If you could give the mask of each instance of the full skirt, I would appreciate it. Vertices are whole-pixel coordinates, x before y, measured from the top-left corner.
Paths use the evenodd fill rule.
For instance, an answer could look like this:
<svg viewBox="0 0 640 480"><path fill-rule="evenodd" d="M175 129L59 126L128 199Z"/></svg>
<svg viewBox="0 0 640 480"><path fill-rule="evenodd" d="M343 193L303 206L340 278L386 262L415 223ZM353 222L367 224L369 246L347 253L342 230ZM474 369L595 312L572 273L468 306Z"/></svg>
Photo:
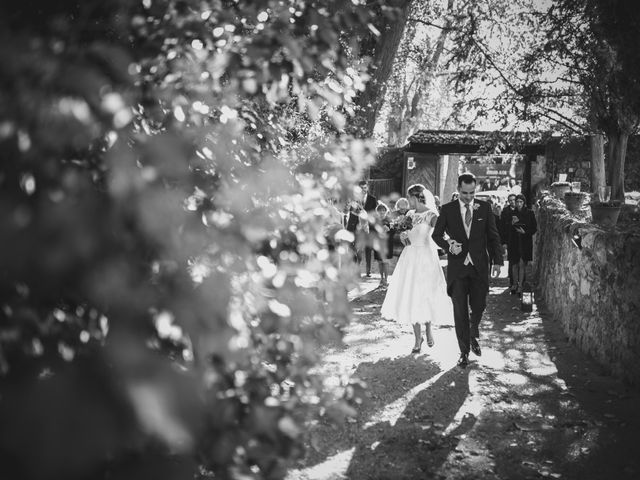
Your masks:
<svg viewBox="0 0 640 480"><path fill-rule="evenodd" d="M429 323L436 325L453 325L453 309L451 300L447 293L446 281L437 254L430 246L419 246L409 245L403 249L390 280L388 289L381 310L381 314L384 318L396 320L404 324Z"/></svg>

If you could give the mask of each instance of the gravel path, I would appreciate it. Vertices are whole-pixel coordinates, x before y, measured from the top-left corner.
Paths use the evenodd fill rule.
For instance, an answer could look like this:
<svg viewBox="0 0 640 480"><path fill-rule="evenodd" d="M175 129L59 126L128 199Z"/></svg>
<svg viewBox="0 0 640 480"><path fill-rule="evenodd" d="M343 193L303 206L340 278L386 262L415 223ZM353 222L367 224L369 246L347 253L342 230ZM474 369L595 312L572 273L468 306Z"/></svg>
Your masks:
<svg viewBox="0 0 640 480"><path fill-rule="evenodd" d="M432 348L424 347L420 354L409 354L414 340L410 328L382 319L379 313L385 290L375 288L378 278L363 282L359 291L353 292L354 319L348 330L343 346L327 351L321 368L330 383L350 375L367 383L367 398L358 410L357 418L340 423L319 423L310 427L306 457L288 475L288 480L377 479L519 479L554 478L577 479L640 479L640 392L625 387L567 341L557 322L536 307L532 313L520 312L518 298L508 294L507 280L504 276L492 281L487 310L481 326L482 357L472 356L467 370L456 367L458 352L453 325L434 329L436 345Z"/></svg>

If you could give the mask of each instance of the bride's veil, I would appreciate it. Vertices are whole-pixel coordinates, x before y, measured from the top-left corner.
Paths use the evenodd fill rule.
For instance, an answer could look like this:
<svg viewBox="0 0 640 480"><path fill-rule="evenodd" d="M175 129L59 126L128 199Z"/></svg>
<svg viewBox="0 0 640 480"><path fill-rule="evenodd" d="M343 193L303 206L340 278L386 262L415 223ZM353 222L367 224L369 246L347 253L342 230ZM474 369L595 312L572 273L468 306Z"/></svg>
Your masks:
<svg viewBox="0 0 640 480"><path fill-rule="evenodd" d="M422 190L422 194L424 198L425 202L425 206L430 210L437 215L439 214L435 200L434 196L424 185L420 184L415 184L410 186L407 190L408 191L412 190L418 187Z"/></svg>
<svg viewBox="0 0 640 480"><path fill-rule="evenodd" d="M423 194L425 198L425 204L427 208L437 215L438 215L438 211L434 195L426 188L423 189Z"/></svg>

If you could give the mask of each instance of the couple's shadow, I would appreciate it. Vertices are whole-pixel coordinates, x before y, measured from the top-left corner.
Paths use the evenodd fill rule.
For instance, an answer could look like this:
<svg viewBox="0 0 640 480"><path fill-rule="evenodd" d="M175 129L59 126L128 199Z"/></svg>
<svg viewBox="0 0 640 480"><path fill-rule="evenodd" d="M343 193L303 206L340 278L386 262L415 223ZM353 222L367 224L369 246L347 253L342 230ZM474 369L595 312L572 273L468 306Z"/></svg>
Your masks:
<svg viewBox="0 0 640 480"><path fill-rule="evenodd" d="M315 434L324 437L308 460L306 466L323 463L330 457L341 452L353 451L345 478L354 479L422 478L430 473L435 473L458 443L454 436L469 430L475 421L471 416L450 432L444 434L445 429L450 425L469 393L468 371L455 368L444 371L435 363L423 356L409 356L392 359L383 359L375 363L367 362L359 365L353 376L367 382L367 397L358 410L357 421L334 427L324 426L317 429Z"/></svg>

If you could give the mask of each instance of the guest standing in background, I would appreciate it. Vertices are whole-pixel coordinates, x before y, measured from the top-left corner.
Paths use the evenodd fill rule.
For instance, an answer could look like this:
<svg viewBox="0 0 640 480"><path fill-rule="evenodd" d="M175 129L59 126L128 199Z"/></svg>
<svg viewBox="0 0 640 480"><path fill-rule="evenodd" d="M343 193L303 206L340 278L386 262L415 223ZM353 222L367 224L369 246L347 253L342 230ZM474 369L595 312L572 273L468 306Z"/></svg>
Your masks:
<svg viewBox="0 0 640 480"><path fill-rule="evenodd" d="M499 228L499 232L501 239L501 244L503 245L503 249L508 249L509 240L511 232L512 218L516 211L516 194L509 194L507 198L507 203L501 212L500 221L498 224ZM508 274L509 280L509 287L511 294L516 294L516 288L517 279L514 281L512 265L509 264ZM508 261L510 261L508 255L507 256Z"/></svg>
<svg viewBox="0 0 640 480"><path fill-rule="evenodd" d="M526 207L526 199L523 194L516 195L516 210L511 217L511 223L510 240L508 244L508 258L514 281L517 282L516 289L516 293L521 296L526 274L526 268L528 264L532 259L533 243L532 237L537 232L537 223L533 211Z"/></svg>
<svg viewBox="0 0 640 480"><path fill-rule="evenodd" d="M402 197L397 200L394 206L394 210L388 215L390 227L388 237L388 259L392 258L394 253L394 246L396 235L400 232L397 232L393 226L395 220L402 216L406 215L409 209L409 202L407 198Z"/></svg>
<svg viewBox="0 0 640 480"><path fill-rule="evenodd" d="M379 286L382 287L386 287L388 282L388 268L389 260L392 256L392 251L389 253L389 243L388 239L390 234L390 221L389 208L384 203L379 202L375 210L376 210L377 219L382 228L384 235L375 243L380 246L374 250L374 258L378 261L378 265L381 278Z"/></svg>
<svg viewBox="0 0 640 480"><path fill-rule="evenodd" d="M362 199L361 203L364 211L368 215L373 215L378 204L377 198L369 193L369 186L368 181L364 180L359 182L358 186L359 186L362 192ZM371 257L373 250L370 239L367 237L365 244L364 252L365 260L366 277L371 277ZM367 235L373 225L370 221L364 229L364 231Z"/></svg>
<svg viewBox="0 0 640 480"><path fill-rule="evenodd" d="M354 240L349 244L353 255L353 259L356 264L359 264L360 260L357 243L360 229L360 219L359 215L361 208L358 202L351 200L345 207L345 224L344 222L345 229L353 234Z"/></svg>

